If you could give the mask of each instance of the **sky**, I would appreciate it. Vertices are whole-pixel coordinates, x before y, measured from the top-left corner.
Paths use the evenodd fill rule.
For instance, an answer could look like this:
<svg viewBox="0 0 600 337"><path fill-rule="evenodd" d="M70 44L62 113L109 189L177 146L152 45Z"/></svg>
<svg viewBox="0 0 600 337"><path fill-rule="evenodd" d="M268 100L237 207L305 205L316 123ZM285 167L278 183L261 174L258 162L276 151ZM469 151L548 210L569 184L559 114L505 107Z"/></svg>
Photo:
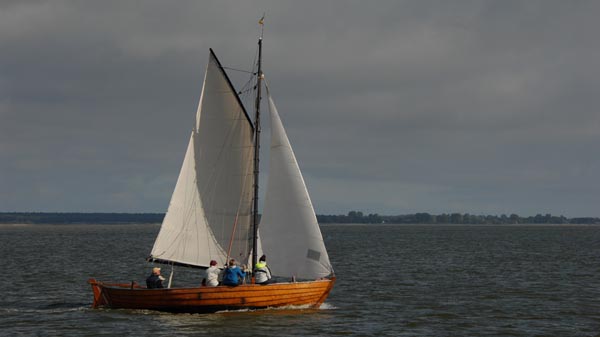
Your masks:
<svg viewBox="0 0 600 337"><path fill-rule="evenodd" d="M600 216L600 26L598 1L429 1L228 1L1 1L0 6L0 211L89 212L165 212L179 172L195 116L210 47L226 67L251 69L260 32L258 20L265 13L263 68L318 214L344 214L352 210L389 215L419 212L489 214Z"/></svg>

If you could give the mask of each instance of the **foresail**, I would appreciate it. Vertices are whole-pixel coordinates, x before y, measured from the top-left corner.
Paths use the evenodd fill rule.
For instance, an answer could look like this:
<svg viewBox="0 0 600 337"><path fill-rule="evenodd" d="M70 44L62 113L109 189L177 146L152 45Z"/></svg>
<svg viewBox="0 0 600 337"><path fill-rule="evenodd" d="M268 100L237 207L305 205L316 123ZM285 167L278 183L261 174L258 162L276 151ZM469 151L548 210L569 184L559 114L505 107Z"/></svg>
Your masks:
<svg viewBox="0 0 600 337"><path fill-rule="evenodd" d="M156 259L195 266L201 266L203 261L210 256L214 256L220 254L221 249L214 239L210 236L204 214L196 183L196 178L193 133L190 138L185 157L174 192L158 236L155 242L151 256ZM202 242L206 248L200 253L196 247Z"/></svg>
<svg viewBox="0 0 600 337"><path fill-rule="evenodd" d="M246 263L251 249L252 160L253 150L253 127L237 95L219 62L211 50L195 125L188 147L182 168L166 215L151 253L152 258L176 263L206 267L213 258L223 265L230 256Z"/></svg>
<svg viewBox="0 0 600 337"><path fill-rule="evenodd" d="M269 175L263 215L260 224L260 237L263 251L268 257L268 263L274 275L312 279L328 276L333 272L311 201L294 154L274 104L269 95L269 100L271 115L271 145L269 171Z"/></svg>

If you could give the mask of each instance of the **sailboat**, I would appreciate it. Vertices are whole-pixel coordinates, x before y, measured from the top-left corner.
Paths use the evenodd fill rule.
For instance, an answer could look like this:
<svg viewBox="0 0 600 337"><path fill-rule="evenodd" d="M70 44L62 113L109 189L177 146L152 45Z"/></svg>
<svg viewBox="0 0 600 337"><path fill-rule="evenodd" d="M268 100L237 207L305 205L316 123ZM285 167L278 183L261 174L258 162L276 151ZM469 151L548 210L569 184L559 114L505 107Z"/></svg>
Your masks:
<svg viewBox="0 0 600 337"><path fill-rule="evenodd" d="M278 277L277 282L264 285L255 284L252 278L237 286L199 286L178 288L171 286L170 280L167 288L149 289L136 283L110 283L89 279L94 295L92 307L143 309L171 312L202 313L226 310L255 309L278 307L319 308L334 286L335 276L306 186L285 130L267 86L271 131L269 171L262 216L259 215L258 199L261 126L261 96L264 77L262 69L262 33L258 43L257 71L253 73L255 82L254 121L249 115L225 70L211 48L196 118L176 185L167 211L148 260L157 263L207 269L211 260L219 261L222 266L232 258L244 264L254 266L260 253L269 256L269 266L273 275Z"/></svg>

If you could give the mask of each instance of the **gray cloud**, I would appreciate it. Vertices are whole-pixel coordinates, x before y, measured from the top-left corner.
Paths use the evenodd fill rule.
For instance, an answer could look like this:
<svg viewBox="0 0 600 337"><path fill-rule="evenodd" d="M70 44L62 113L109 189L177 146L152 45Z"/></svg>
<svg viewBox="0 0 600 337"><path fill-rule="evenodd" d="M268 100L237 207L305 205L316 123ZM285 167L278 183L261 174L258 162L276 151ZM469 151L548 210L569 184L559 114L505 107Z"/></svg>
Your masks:
<svg viewBox="0 0 600 337"><path fill-rule="evenodd" d="M19 1L0 4L0 181L2 192L0 211L164 211L175 183L194 115L210 46L228 67L250 69L258 31L257 19L266 11L265 42L265 72L297 155L318 213L342 213L352 209L389 214L417 212L517 213L527 215L545 212L570 216L597 216L600 202L600 131L599 91L600 47L595 36L600 26L596 18L600 5L595 2L527 1L393 1L376 3L338 1L176 2L134 2Z"/></svg>

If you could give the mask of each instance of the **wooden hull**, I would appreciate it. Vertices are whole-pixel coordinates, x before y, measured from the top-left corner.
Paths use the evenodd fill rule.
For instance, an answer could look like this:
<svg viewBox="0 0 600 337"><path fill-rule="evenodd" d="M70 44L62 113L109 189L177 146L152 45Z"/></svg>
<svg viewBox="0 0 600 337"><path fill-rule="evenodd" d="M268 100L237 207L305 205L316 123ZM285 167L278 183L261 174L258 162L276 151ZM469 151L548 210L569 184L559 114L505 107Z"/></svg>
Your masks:
<svg viewBox="0 0 600 337"><path fill-rule="evenodd" d="M225 286L211 287L159 289L149 289L133 284L112 284L104 283L91 279L87 282L91 284L94 294L93 308L104 306L112 308L142 309L182 313L206 313L226 310L257 309L271 307L294 306L306 306L317 308L325 301L335 282L335 278L314 281L285 283L277 283L266 285L247 284L234 287Z"/></svg>

